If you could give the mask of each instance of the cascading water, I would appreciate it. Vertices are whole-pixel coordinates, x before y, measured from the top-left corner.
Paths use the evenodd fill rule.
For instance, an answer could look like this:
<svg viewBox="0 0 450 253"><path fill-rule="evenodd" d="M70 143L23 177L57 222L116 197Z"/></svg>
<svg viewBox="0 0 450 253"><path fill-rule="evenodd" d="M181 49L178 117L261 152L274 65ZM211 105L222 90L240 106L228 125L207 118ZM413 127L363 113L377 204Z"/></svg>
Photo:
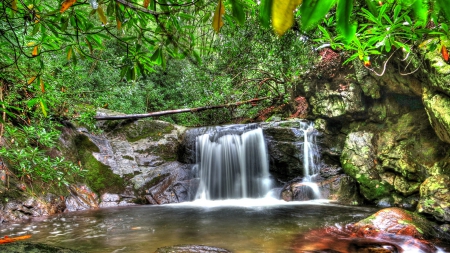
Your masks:
<svg viewBox="0 0 450 253"><path fill-rule="evenodd" d="M300 129L303 134L303 138L304 140L302 145L303 151L303 166L304 176L301 184L310 188L313 192L315 200L321 198L320 190L315 182L314 184L315 178L319 171L319 167L320 155L318 146L316 141L316 137L318 132L314 129L314 124L311 122L303 122L303 120L300 124Z"/></svg>
<svg viewBox="0 0 450 253"><path fill-rule="evenodd" d="M270 184L267 152L262 129L253 127L241 129L232 128L198 136L196 140L196 156L197 163L196 168L199 173L200 182L196 198L209 200L248 198L260 198L265 196L270 190Z"/></svg>

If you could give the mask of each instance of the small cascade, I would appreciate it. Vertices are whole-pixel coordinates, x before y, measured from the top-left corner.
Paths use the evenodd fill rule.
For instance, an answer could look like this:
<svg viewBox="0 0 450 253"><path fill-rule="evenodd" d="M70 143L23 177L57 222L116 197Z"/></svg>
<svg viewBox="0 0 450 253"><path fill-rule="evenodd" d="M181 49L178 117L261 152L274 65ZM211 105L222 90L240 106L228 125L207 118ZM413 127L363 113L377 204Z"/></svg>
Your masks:
<svg viewBox="0 0 450 253"><path fill-rule="evenodd" d="M321 196L318 186L315 182L315 177L319 171L319 165L320 157L319 148L316 141L316 137L318 133L315 129L313 122L305 122L301 121L300 124L301 130L303 134L304 139L302 147L303 149L303 166L304 176L302 181L302 185L311 188L314 194L314 198L318 199L322 197Z"/></svg>
<svg viewBox="0 0 450 253"><path fill-rule="evenodd" d="M245 198L260 198L265 196L270 190L270 184L268 162L268 157L262 129L254 127L238 129L232 127L219 131L215 131L211 133L198 136L196 140L196 169L199 174L200 182L196 199L215 200Z"/></svg>

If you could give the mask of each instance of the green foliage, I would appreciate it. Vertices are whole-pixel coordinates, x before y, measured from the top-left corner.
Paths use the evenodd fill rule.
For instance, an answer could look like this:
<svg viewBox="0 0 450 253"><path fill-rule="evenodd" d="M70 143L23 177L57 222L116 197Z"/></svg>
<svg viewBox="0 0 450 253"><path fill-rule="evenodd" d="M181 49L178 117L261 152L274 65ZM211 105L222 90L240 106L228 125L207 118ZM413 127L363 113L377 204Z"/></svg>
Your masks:
<svg viewBox="0 0 450 253"><path fill-rule="evenodd" d="M41 122L34 126L23 126L22 128L12 127L10 124L4 125L5 131L4 137L5 145L0 148L0 156L6 163L11 172L23 182L30 186L34 184L34 188L38 187L39 191L59 191L67 186L71 180L84 176L80 168L71 162L57 156L51 156L52 149L55 149L60 134L50 122Z"/></svg>

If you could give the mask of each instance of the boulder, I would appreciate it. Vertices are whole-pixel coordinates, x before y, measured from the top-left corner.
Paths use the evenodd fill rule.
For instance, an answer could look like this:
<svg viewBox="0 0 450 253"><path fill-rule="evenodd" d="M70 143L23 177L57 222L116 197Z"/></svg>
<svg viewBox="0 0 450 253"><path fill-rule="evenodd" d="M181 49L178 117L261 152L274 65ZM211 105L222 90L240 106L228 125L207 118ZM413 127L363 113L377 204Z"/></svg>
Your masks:
<svg viewBox="0 0 450 253"><path fill-rule="evenodd" d="M214 247L213 246L197 245L178 245L174 246L170 246L159 248L153 253L231 253L231 251L226 250L226 249Z"/></svg>
<svg viewBox="0 0 450 253"><path fill-rule="evenodd" d="M437 220L445 222L450 222L450 196L449 191L450 181L450 177L446 175L438 175L427 178L420 187L420 198L417 210L421 213L430 214L434 216Z"/></svg>

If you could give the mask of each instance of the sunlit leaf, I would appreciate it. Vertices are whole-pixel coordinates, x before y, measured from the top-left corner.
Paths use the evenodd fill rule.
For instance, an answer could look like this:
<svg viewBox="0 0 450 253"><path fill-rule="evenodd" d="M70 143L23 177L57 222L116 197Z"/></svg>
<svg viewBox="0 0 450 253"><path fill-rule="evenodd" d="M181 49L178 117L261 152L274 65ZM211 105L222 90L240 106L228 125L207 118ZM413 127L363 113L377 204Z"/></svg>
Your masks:
<svg viewBox="0 0 450 253"><path fill-rule="evenodd" d="M418 26L425 27L427 23L428 17L428 1L426 0L416 0L413 5L412 7L414 12L414 16L416 17Z"/></svg>
<svg viewBox="0 0 450 253"><path fill-rule="evenodd" d="M103 9L100 5L97 10L97 12L102 23L105 25L107 24L107 18L104 13Z"/></svg>
<svg viewBox="0 0 450 253"><path fill-rule="evenodd" d="M144 0L143 4L144 8L148 8L149 4L150 4L150 0Z"/></svg>
<svg viewBox="0 0 450 253"><path fill-rule="evenodd" d="M43 93L45 92L45 86L42 78L40 78L40 88Z"/></svg>
<svg viewBox="0 0 450 253"><path fill-rule="evenodd" d="M11 3L11 7L15 13L16 12L17 12L18 9L17 4L17 0L13 0Z"/></svg>
<svg viewBox="0 0 450 253"><path fill-rule="evenodd" d="M37 45L33 48L32 55L34 57L38 55L38 45Z"/></svg>
<svg viewBox="0 0 450 253"><path fill-rule="evenodd" d="M259 18L262 25L267 28L270 26L271 15L272 5L272 1L274 0L261 0L260 7Z"/></svg>
<svg viewBox="0 0 450 253"><path fill-rule="evenodd" d="M160 65L162 61L162 55L161 57L162 53L161 48L157 48L153 54L150 59L157 64Z"/></svg>
<svg viewBox="0 0 450 253"><path fill-rule="evenodd" d="M32 46L36 44L37 43L33 41L26 44L28 46Z"/></svg>
<svg viewBox="0 0 450 253"><path fill-rule="evenodd" d="M72 56L73 51L72 47L69 47L67 51L67 60L70 60Z"/></svg>
<svg viewBox="0 0 450 253"><path fill-rule="evenodd" d="M222 17L225 13L225 8L222 2L222 0L219 0L218 4L213 17L213 21L212 25L214 30L218 33L219 33L220 29L223 25L223 21Z"/></svg>
<svg viewBox="0 0 450 253"><path fill-rule="evenodd" d="M349 44L353 39L356 33L357 26L355 23L351 22L351 17L353 6L353 0L339 0L337 7L337 29L339 33L343 36L345 44Z"/></svg>
<svg viewBox="0 0 450 253"><path fill-rule="evenodd" d="M64 12L69 8L78 0L65 0L62 4L60 10L61 14L62 13Z"/></svg>
<svg viewBox="0 0 450 253"><path fill-rule="evenodd" d="M37 77L38 76L34 76L30 78L27 82L29 84L33 83L34 81Z"/></svg>
<svg viewBox="0 0 450 253"><path fill-rule="evenodd" d="M271 14L272 18L272 25L275 32L280 36L284 34L294 23L294 11L297 6L301 4L302 0L273 0L272 5L272 10Z"/></svg>
<svg viewBox="0 0 450 253"><path fill-rule="evenodd" d="M300 8L301 20L301 25L304 30L309 30L313 28L320 21L321 21L331 8L336 0L304 0Z"/></svg>
<svg viewBox="0 0 450 253"><path fill-rule="evenodd" d="M47 117L47 109L46 105L42 100L42 99L38 102L40 102L40 106L42 111L44 115L44 117Z"/></svg>
<svg viewBox="0 0 450 253"><path fill-rule="evenodd" d="M119 18L116 17L117 27L117 28L119 31L122 27L122 23L119 19Z"/></svg>

